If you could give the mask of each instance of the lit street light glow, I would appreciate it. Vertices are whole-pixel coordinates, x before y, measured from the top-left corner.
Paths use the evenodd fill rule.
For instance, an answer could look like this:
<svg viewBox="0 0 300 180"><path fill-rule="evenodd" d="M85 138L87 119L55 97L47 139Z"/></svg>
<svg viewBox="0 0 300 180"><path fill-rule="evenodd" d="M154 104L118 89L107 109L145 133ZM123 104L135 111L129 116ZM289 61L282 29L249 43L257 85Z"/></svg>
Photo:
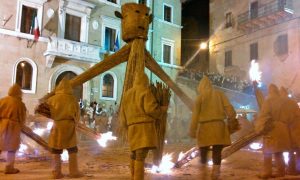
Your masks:
<svg viewBox="0 0 300 180"><path fill-rule="evenodd" d="M205 42L201 42L200 45L200 49L203 49L201 50L207 49L207 43Z"/></svg>

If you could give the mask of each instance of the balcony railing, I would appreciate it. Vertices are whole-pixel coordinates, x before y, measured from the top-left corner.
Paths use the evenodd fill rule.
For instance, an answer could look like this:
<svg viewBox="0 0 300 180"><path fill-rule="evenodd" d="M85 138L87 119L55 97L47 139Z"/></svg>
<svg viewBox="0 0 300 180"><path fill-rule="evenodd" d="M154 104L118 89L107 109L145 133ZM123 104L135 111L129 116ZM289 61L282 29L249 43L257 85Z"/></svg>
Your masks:
<svg viewBox="0 0 300 180"><path fill-rule="evenodd" d="M57 38L51 37L50 41L48 43L47 49L44 54L46 57L49 56L55 57L56 56L61 57L67 59L71 59L86 62L92 63L96 63L100 61L100 54L103 54L107 51L104 51L101 47L92 45L85 43L72 41L64 39Z"/></svg>
<svg viewBox="0 0 300 180"><path fill-rule="evenodd" d="M252 24L258 25L264 25L268 24L266 22L270 23L269 22L268 20L277 21L275 20L280 20L287 17L292 17L290 16L294 14L293 8L293 1L291 0L275 0L268 3L261 5L256 9L252 11L247 11L239 15L238 16L238 24L240 28L243 28Z"/></svg>

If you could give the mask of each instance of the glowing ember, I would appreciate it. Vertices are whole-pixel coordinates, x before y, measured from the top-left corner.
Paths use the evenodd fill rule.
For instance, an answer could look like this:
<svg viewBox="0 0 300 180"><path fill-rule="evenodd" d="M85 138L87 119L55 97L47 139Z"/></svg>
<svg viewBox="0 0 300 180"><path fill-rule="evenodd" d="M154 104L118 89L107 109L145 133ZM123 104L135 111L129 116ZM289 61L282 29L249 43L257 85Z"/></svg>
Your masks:
<svg viewBox="0 0 300 180"><path fill-rule="evenodd" d="M283 154L284 160L286 165L288 165L289 159L289 153L288 152L284 152Z"/></svg>
<svg viewBox="0 0 300 180"><path fill-rule="evenodd" d="M28 148L28 146L22 143L21 143L18 151L17 156L21 156L25 154L25 153Z"/></svg>
<svg viewBox="0 0 300 180"><path fill-rule="evenodd" d="M117 137L116 136L112 136L112 132L110 131L109 131L106 133L101 134L100 138L97 140L98 144L102 147L106 147L107 146L106 142L107 144L107 141L112 140L117 140Z"/></svg>
<svg viewBox="0 0 300 180"><path fill-rule="evenodd" d="M254 150L258 150L262 148L263 145L260 143L252 143L251 145L250 143L250 148Z"/></svg>
<svg viewBox="0 0 300 180"><path fill-rule="evenodd" d="M250 78L252 81L256 81L258 84L261 80L261 72L259 70L259 64L254 61L256 60L252 60L251 62L251 66L249 72Z"/></svg>
<svg viewBox="0 0 300 180"><path fill-rule="evenodd" d="M53 122L48 122L47 126L47 130L51 130L53 125Z"/></svg>
<svg viewBox="0 0 300 180"><path fill-rule="evenodd" d="M176 161L181 161L183 158L185 154L182 152L180 152L178 156L178 160Z"/></svg>
<svg viewBox="0 0 300 180"><path fill-rule="evenodd" d="M67 150L63 150L63 154L62 152L61 157L62 161L66 162L67 160L68 162L69 156Z"/></svg>
<svg viewBox="0 0 300 180"><path fill-rule="evenodd" d="M24 153L28 148L28 146L24 144L21 143L20 145L19 152Z"/></svg>
<svg viewBox="0 0 300 180"><path fill-rule="evenodd" d="M46 129L37 128L33 130L34 133L40 136L42 136L44 134L45 130Z"/></svg>
<svg viewBox="0 0 300 180"><path fill-rule="evenodd" d="M169 174L171 173L171 169L173 168L175 164L171 161L172 159L172 153L170 154L166 153L168 154L165 154L162 158L161 164L160 164L158 168L157 166L153 165L151 171L152 173Z"/></svg>

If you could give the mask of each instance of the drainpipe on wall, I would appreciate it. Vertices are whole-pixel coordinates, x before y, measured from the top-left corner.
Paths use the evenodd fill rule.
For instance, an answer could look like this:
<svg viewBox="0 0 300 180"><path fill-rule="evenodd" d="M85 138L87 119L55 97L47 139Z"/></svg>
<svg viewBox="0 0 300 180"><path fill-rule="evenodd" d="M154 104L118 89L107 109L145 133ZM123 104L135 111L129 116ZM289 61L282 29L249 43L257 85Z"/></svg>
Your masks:
<svg viewBox="0 0 300 180"><path fill-rule="evenodd" d="M151 53L152 57L154 53L153 54L154 50L153 51L154 46L154 0L152 0L152 14L153 20L152 18L152 23L151 28L152 26L151 30L152 28L152 32L151 45ZM152 71L150 71L150 81L152 84Z"/></svg>

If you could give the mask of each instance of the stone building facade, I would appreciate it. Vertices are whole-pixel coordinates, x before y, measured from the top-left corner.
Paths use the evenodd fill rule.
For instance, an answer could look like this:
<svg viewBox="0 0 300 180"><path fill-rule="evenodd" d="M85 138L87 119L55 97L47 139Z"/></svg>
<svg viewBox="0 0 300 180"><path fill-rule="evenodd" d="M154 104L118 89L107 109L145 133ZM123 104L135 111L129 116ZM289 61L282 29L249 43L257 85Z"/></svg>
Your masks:
<svg viewBox="0 0 300 180"><path fill-rule="evenodd" d="M238 76L242 79L250 79L248 74L251 60L255 60L260 64L260 68L262 72L262 81L266 86L270 83L274 83L278 85L287 87L292 94L299 98L300 88L299 82L300 54L300 36L299 15L300 1L296 0L225 0L210 0L210 39L209 43L210 71L217 72L222 74Z"/></svg>
<svg viewBox="0 0 300 180"><path fill-rule="evenodd" d="M115 52L125 44L121 39L121 21L114 14L115 11L121 11L122 4L130 2L145 3L150 9L155 18L149 28L149 37L146 44L147 48L152 55L169 75L174 79L180 66L181 48L181 4L180 0L62 0L11 0L11 1L0 1L0 41L0 63L1 67L0 76L0 96L3 97L7 94L8 87L15 83L21 84L24 94L23 98L31 115L38 102L38 99L54 89L56 84L64 77L72 78L83 72L97 63L104 59L104 57ZM82 85L75 88L74 91L78 99L82 99L87 103L95 101L106 107L119 103L122 91L125 74L126 62L108 71L103 73ZM36 42L33 33L38 24L40 35ZM155 75L147 71L151 80L154 82L158 79Z"/></svg>

